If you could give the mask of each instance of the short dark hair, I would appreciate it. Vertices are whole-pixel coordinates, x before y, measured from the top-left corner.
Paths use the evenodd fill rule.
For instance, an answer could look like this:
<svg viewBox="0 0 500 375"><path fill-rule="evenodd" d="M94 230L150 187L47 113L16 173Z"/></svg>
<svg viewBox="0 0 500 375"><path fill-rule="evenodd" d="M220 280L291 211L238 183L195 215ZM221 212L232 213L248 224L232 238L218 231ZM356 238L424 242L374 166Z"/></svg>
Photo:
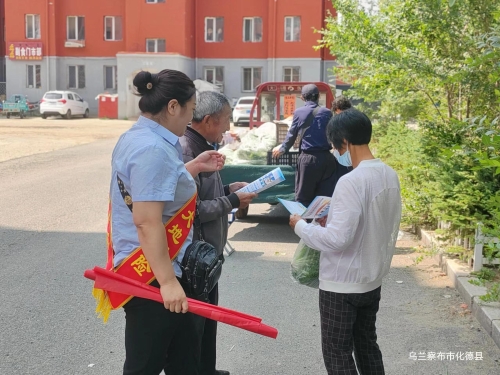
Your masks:
<svg viewBox="0 0 500 375"><path fill-rule="evenodd" d="M155 115L161 112L164 107L173 99L177 100L182 107L195 95L196 91L193 81L186 75L179 71L166 69L156 74L145 71L139 72L134 78L133 83L137 91L137 95L141 96L139 103L139 107L141 112Z"/></svg>
<svg viewBox="0 0 500 375"><path fill-rule="evenodd" d="M362 112L354 108L349 108L332 117L327 126L327 135L329 140L336 149L341 149L343 144L344 140L353 145L360 145L369 144L372 133L372 124L369 118Z"/></svg>
<svg viewBox="0 0 500 375"><path fill-rule="evenodd" d="M352 105L348 98L343 96L339 96L333 101L332 106L332 112L334 112L337 110L343 111L352 107Z"/></svg>

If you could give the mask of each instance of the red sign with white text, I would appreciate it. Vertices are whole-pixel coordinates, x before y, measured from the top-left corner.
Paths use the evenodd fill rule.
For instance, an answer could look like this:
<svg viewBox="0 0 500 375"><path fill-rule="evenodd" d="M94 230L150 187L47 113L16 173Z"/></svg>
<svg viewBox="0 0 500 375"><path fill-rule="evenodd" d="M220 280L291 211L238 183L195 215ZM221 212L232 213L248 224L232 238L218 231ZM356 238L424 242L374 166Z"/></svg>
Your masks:
<svg viewBox="0 0 500 375"><path fill-rule="evenodd" d="M43 56L43 48L41 42L12 42L8 44L8 55L9 59L14 60L42 60Z"/></svg>

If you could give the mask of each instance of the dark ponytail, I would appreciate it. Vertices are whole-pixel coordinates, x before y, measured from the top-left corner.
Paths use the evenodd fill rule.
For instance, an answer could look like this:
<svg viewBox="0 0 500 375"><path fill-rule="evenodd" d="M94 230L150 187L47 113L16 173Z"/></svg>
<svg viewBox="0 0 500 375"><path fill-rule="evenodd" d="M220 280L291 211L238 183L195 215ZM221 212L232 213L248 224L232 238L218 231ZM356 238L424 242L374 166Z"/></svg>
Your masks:
<svg viewBox="0 0 500 375"><path fill-rule="evenodd" d="M157 74L144 71L139 72L134 78L133 83L136 89L137 93L141 98L139 102L139 107L141 112L155 115L161 112L164 107L173 99L177 100L182 107L192 98L196 91L193 81L186 75L179 71L166 69Z"/></svg>

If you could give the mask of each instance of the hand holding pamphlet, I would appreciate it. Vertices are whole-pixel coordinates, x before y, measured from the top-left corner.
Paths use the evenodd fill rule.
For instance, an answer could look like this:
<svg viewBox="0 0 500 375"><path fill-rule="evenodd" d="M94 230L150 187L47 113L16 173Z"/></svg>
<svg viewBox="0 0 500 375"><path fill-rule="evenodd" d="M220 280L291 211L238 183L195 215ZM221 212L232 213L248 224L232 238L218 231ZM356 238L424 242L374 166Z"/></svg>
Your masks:
<svg viewBox="0 0 500 375"><path fill-rule="evenodd" d="M321 196L317 196L311 203L307 208L298 202L290 201L283 200L279 198L278 199L283 205L292 215L296 214L300 215L304 219L317 219L322 218L328 215L328 213L331 201L331 197Z"/></svg>
<svg viewBox="0 0 500 375"><path fill-rule="evenodd" d="M247 185L243 188L235 192L248 193L259 193L263 191L284 181L285 178L280 168L279 167L267 173L258 179Z"/></svg>

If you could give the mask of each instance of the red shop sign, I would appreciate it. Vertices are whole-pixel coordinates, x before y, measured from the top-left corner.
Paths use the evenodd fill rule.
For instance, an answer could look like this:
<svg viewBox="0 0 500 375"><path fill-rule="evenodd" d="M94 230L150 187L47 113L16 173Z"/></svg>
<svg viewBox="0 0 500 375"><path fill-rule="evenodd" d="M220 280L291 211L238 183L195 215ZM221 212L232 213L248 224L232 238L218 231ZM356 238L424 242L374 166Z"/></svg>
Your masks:
<svg viewBox="0 0 500 375"><path fill-rule="evenodd" d="M9 59L14 60L42 60L43 56L43 48L41 42L12 42L8 44L8 55Z"/></svg>

